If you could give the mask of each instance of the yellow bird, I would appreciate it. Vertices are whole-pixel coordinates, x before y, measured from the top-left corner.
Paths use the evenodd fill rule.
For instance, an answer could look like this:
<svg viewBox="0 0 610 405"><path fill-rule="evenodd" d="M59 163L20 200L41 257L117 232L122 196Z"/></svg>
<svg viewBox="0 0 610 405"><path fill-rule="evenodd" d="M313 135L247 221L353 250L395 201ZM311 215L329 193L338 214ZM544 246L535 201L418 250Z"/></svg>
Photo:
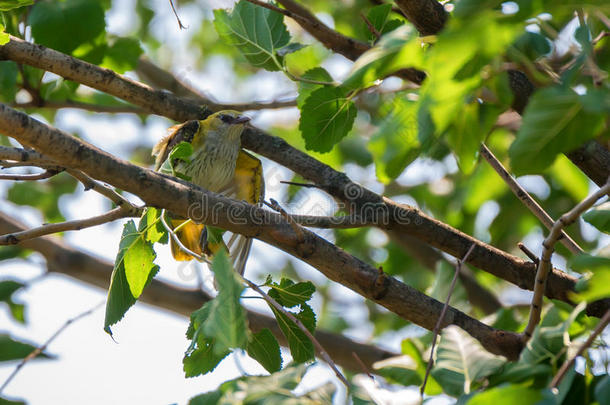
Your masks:
<svg viewBox="0 0 610 405"><path fill-rule="evenodd" d="M213 114L201 121L193 120L169 128L169 135L162 139L153 149L152 154L156 156L155 171L169 164L170 169L175 174L184 176L193 183L208 190L251 203L260 205L264 197L264 184L261 161L241 148L241 136L245 124L251 119L237 111L225 110ZM208 240L208 231L205 225L182 219L174 218L170 224L176 230L176 235L183 245L196 254L209 257L223 247L227 248L235 269L239 274L243 273L253 239L233 233L227 242L214 243ZM184 141L193 146L190 157L169 158L172 150ZM171 243L172 256L178 261L191 261L194 257L180 248L172 238Z"/></svg>

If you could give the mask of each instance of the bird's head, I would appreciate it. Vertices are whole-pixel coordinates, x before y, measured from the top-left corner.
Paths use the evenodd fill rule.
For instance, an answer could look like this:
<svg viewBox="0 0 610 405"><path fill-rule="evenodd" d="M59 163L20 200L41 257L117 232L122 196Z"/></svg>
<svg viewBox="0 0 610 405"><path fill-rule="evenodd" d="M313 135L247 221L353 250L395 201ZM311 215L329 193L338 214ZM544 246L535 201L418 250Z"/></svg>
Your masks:
<svg viewBox="0 0 610 405"><path fill-rule="evenodd" d="M231 110L222 110L211 115L202 122L203 129L206 131L213 131L222 135L223 138L239 139L245 124L250 121L251 118L237 111Z"/></svg>

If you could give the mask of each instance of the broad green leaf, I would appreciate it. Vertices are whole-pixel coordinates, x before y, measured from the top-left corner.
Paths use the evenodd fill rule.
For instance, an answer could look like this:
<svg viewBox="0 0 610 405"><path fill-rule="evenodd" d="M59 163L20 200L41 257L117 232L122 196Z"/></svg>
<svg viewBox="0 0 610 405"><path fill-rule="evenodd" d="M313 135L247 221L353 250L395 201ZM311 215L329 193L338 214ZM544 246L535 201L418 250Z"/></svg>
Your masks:
<svg viewBox="0 0 610 405"><path fill-rule="evenodd" d="M295 283L289 279L282 278L279 284L277 283L272 283L268 285L272 287L268 294L284 307L290 308L304 303L310 299L315 291L315 286L310 282L303 282Z"/></svg>
<svg viewBox="0 0 610 405"><path fill-rule="evenodd" d="M215 355L220 355L229 349L240 348L245 348L248 341L248 328L246 320L245 312L240 303L240 298L244 287L236 273L233 270L227 254L222 248L214 257L211 268L214 273L219 292L212 302L209 316L203 326L203 330L206 336L214 339L214 351Z"/></svg>
<svg viewBox="0 0 610 405"><path fill-rule="evenodd" d="M367 13L366 17L378 33L382 35L387 33L397 28L404 23L397 19L389 19L390 13L392 8L392 4L381 4L371 8ZM362 31L363 31L368 40L373 42L377 40L376 35L371 30L366 23L363 23Z"/></svg>
<svg viewBox="0 0 610 405"><path fill-rule="evenodd" d="M92 41L105 31L105 12L99 1L93 0L67 0L63 2L52 2L40 1L33 6L28 16L28 22L32 29L32 34L37 43L41 44L65 53L72 53L79 45Z"/></svg>
<svg viewBox="0 0 610 405"><path fill-rule="evenodd" d="M436 363L432 371L434 377L448 395L460 395L464 393L469 394L475 387L475 383L492 374L507 362L503 357L494 355L486 351L477 340L461 329L452 325L443 330L436 354Z"/></svg>
<svg viewBox="0 0 610 405"><path fill-rule="evenodd" d="M104 330L111 334L110 326L121 320L128 309L136 302L146 285L148 285L160 268L152 262L156 256L151 243L145 240L145 233L136 229L134 222L130 220L124 226L114 267L109 288L104 326Z"/></svg>
<svg viewBox="0 0 610 405"><path fill-rule="evenodd" d="M589 180L587 176L564 155L559 155L550 169L550 173L555 181L576 201L579 202L588 196L589 186Z"/></svg>
<svg viewBox="0 0 610 405"><path fill-rule="evenodd" d="M377 178L382 182L386 184L400 175L409 164L418 156L420 144L417 135L417 103L408 101L400 96L380 108L380 113L384 118L378 128L372 136L368 144L368 148L374 159Z"/></svg>
<svg viewBox="0 0 610 405"><path fill-rule="evenodd" d="M21 323L25 323L24 311L25 307L23 304L16 302L13 298L13 294L26 285L19 282L12 280L0 280L0 302L5 302L8 306L11 314L13 318L17 321Z"/></svg>
<svg viewBox="0 0 610 405"><path fill-rule="evenodd" d="M505 182L500 180L498 175L488 164L484 165L479 165L475 172L471 176L466 187L466 191L464 194L465 199L463 205L465 211L472 214L476 213L484 202L497 198L506 192L508 188Z"/></svg>
<svg viewBox="0 0 610 405"><path fill-rule="evenodd" d="M213 371L216 367L230 352L226 351L218 354L215 350L216 347L211 339L202 339L197 342L197 347L186 355L183 359L183 368L186 378L193 377Z"/></svg>
<svg viewBox="0 0 610 405"><path fill-rule="evenodd" d="M581 302L565 320L556 324L553 321L549 322L548 318L554 315L550 310L537 328L536 328L532 337L527 343L520 355L519 362L531 365L544 364L549 364L561 351L565 349L565 345L571 341L568 332L570 327L576 318L585 308L585 304ZM554 325L547 326L550 323Z"/></svg>
<svg viewBox="0 0 610 405"><path fill-rule="evenodd" d="M595 227L599 230L605 233L610 233L610 203L606 202L595 207L583 215L583 219Z"/></svg>
<svg viewBox="0 0 610 405"><path fill-rule="evenodd" d="M402 68L413 67L420 67L423 63L424 47L423 49L421 39L416 36L407 25L393 31L382 37L380 41L374 47L367 51L358 58L353 65L349 75L343 83L343 87L351 90L365 88L373 85L376 81L384 78Z"/></svg>
<svg viewBox="0 0 610 405"><path fill-rule="evenodd" d="M102 66L107 67L121 74L125 72L134 70L137 66L138 60L143 51L138 40L134 38L117 38L112 45L107 48L103 59Z"/></svg>
<svg viewBox="0 0 610 405"><path fill-rule="evenodd" d="M34 0L1 0L0 3L0 11L8 11L13 9L31 5L34 4Z"/></svg>
<svg viewBox="0 0 610 405"><path fill-rule="evenodd" d="M304 365L288 365L285 369L266 376L250 376L242 377L223 383L218 390L199 395L191 399L188 405L239 404L280 404L309 405L328 404L332 403L332 396L335 386L326 384L314 390L298 395L293 391L300 383L307 369Z"/></svg>
<svg viewBox="0 0 610 405"><path fill-rule="evenodd" d="M521 56L522 56L532 61L551 52L551 43L546 37L541 34L527 31L518 38L508 50L508 54L514 59L519 60ZM516 56L515 53L519 53Z"/></svg>
<svg viewBox="0 0 610 405"><path fill-rule="evenodd" d="M0 362L4 362L16 360L20 360L26 357L36 349L37 347L33 345L19 341L5 334L0 334ZM37 356L37 358L48 358L49 356L43 353Z"/></svg>
<svg viewBox="0 0 610 405"><path fill-rule="evenodd" d="M542 398L542 394L541 390L525 386L515 385L508 385L506 386L492 388L477 394L470 398L466 403L469 405L481 405L494 404L498 405L505 404L513 404L517 403L522 404L537 404Z"/></svg>
<svg viewBox="0 0 610 405"><path fill-rule="evenodd" d="M299 128L305 141L305 145L308 150L312 150L320 152L329 152L333 147L337 143L348 134L352 127L356 116L357 110L352 100L348 96L347 91L341 87L336 87L326 86L313 91L306 100L301 110L301 115L299 124Z"/></svg>
<svg viewBox="0 0 610 405"><path fill-rule="evenodd" d="M379 375L392 382L406 386L415 385L419 385L423 382L417 370L419 365L409 355L401 355L382 360L374 363L372 367Z"/></svg>
<svg viewBox="0 0 610 405"><path fill-rule="evenodd" d="M424 361L421 351L415 343L413 339L404 339L401 344L401 352L416 362L417 366L417 372L422 383L427 369L427 359ZM442 389L432 375L429 375L425 390L425 394L430 395L437 395L442 393Z"/></svg>
<svg viewBox="0 0 610 405"><path fill-rule="evenodd" d="M303 363L314 359L314 348L313 344L301 329L285 315L274 307L269 305L272 310L280 328L287 339L292 356L295 362ZM301 310L298 314L293 313L294 316L298 318L312 334L315 328L315 315L309 306L304 303Z"/></svg>
<svg viewBox="0 0 610 405"><path fill-rule="evenodd" d="M304 104L307 99L313 91L325 86L321 84L309 83L305 81L300 81L298 84L298 89L297 104L298 108L302 110ZM302 76L303 79L311 80L323 83L332 83L333 80L329 73L322 67L315 67L306 71Z"/></svg>
<svg viewBox="0 0 610 405"><path fill-rule="evenodd" d="M327 55L328 51L317 44L311 44L288 54L284 56L284 62L287 70L295 76L302 77L306 72L319 66ZM333 82L329 75L327 78L321 78L316 80L328 82ZM299 82L299 87L305 82ZM316 79L316 78L311 77L311 79Z"/></svg>
<svg viewBox="0 0 610 405"><path fill-rule="evenodd" d="M581 254L574 257L570 259L569 263L569 267L573 270L582 273L588 271L593 271L593 272L610 268L610 257L603 252L609 248L607 247L603 250L597 255Z"/></svg>
<svg viewBox="0 0 610 405"><path fill-rule="evenodd" d="M258 361L270 374L280 370L282 365L282 359L279 344L269 329L265 328L259 332L252 335L247 347L247 351L248 355Z"/></svg>
<svg viewBox="0 0 610 405"><path fill-rule="evenodd" d="M610 405L610 376L606 375L596 385L594 391L595 398L599 403L601 405Z"/></svg>
<svg viewBox="0 0 610 405"><path fill-rule="evenodd" d="M280 70L282 66L277 51L289 43L290 36L283 21L283 15L279 13L253 4L244 0L240 0L235 6L231 14L224 10L214 10L214 22L216 29L220 36L231 44L237 47L240 51L252 65L272 71Z"/></svg>
<svg viewBox="0 0 610 405"><path fill-rule="evenodd" d="M518 175L534 173L539 173L551 165L559 153L569 151L579 146L596 135L604 121L604 114L589 113L584 110L582 102L583 98L569 88L551 87L537 91L531 98L523 116L523 122L515 140L509 150L512 169Z"/></svg>
<svg viewBox="0 0 610 405"><path fill-rule="evenodd" d="M481 83L483 78L481 70L497 56L504 52L507 45L511 43L521 30L522 26L518 24L514 25L501 21L501 17L491 11L486 11L468 20L450 19L447 26L438 37L437 41L426 54L424 68L428 75L422 87L422 102L426 105L438 134L443 133L463 111L463 106L469 102L473 92Z"/></svg>
<svg viewBox="0 0 610 405"><path fill-rule="evenodd" d="M9 34L5 32L5 28L1 23L0 25L0 46L3 45L4 45L10 41L10 36Z"/></svg>
<svg viewBox="0 0 610 405"><path fill-rule="evenodd" d="M474 169L478 159L478 154L480 146L491 129L502 110L489 105L481 104L477 102L472 102L464 105L462 110L447 131L446 137L447 143L457 158L458 164L462 172L469 175Z"/></svg>
<svg viewBox="0 0 610 405"><path fill-rule="evenodd" d="M18 71L16 63L12 61L0 61L0 101L7 102L13 102L18 89L17 88L17 81ZM1 38L0 39L0 45L2 45Z"/></svg>
<svg viewBox="0 0 610 405"><path fill-rule="evenodd" d="M160 219L162 212L162 210L152 207L148 207L140 220L139 228L140 232L145 232L145 241L153 243L159 243L166 244L168 240L168 233Z"/></svg>

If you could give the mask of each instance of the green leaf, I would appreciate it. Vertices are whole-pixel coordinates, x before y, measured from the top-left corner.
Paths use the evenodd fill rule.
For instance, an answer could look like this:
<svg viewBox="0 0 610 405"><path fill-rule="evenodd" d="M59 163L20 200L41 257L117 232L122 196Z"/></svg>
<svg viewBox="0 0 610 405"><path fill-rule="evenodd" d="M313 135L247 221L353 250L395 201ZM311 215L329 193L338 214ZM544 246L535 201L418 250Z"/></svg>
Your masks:
<svg viewBox="0 0 610 405"><path fill-rule="evenodd" d="M521 55L532 61L551 52L551 43L546 37L538 33L531 32L527 31L518 38L508 50L508 54L514 59L518 60ZM514 51L519 53L517 57L513 56Z"/></svg>
<svg viewBox="0 0 610 405"><path fill-rule="evenodd" d="M268 286L272 287L268 294L273 298L281 305L288 308L303 304L310 299L315 291L315 286L310 282L303 282L295 283L291 280L283 277L278 285L278 283L272 283Z"/></svg>
<svg viewBox="0 0 610 405"><path fill-rule="evenodd" d="M10 36L9 34L5 32L5 29L4 25L0 24L0 46L3 45L4 45L10 41Z"/></svg>
<svg viewBox="0 0 610 405"><path fill-rule="evenodd" d="M380 115L384 117L382 121L368 143L368 148L374 159L377 178L382 182L386 184L400 175L409 164L418 156L420 144L418 138L416 113L417 115L417 103L408 101L401 96L393 99L391 103L387 103L380 108Z"/></svg>
<svg viewBox="0 0 610 405"><path fill-rule="evenodd" d="M156 256L152 247L152 243L145 240L145 233L136 229L134 222L130 220L124 226L119 248L111 278L106 307L104 330L111 334L110 326L121 320L128 309L134 304L146 285L148 285L160 268L152 263Z"/></svg>
<svg viewBox="0 0 610 405"><path fill-rule="evenodd" d="M576 202L579 202L588 196L589 186L589 178L564 155L558 155L553 165L550 170L553 180L557 182Z"/></svg>
<svg viewBox="0 0 610 405"><path fill-rule="evenodd" d="M19 282L12 280L2 280L0 283L0 302L5 302L8 306L11 314L13 318L17 321L21 323L25 323L24 310L24 305L14 301L13 294L26 285Z"/></svg>
<svg viewBox="0 0 610 405"><path fill-rule="evenodd" d="M13 9L31 5L34 4L34 0L1 0L0 3L0 11L8 11Z"/></svg>
<svg viewBox="0 0 610 405"><path fill-rule="evenodd" d="M279 344L270 330L265 328L259 332L252 335L247 347L247 351L248 355L258 361L268 372L273 373L280 370L282 365L282 359Z"/></svg>
<svg viewBox="0 0 610 405"><path fill-rule="evenodd" d="M526 386L514 385L509 385L490 389L479 393L470 398L467 403L468 405L507 404L513 404L517 403L524 404L535 404L542 399L542 392L538 389L531 388Z"/></svg>
<svg viewBox="0 0 610 405"><path fill-rule="evenodd" d="M313 344L301 329L285 315L274 307L269 305L274 314L280 328L287 339L293 360L298 363L303 363L314 359L314 348ZM292 314L299 319L309 331L313 333L315 326L315 315L309 306L304 304L301 311L297 314Z"/></svg>
<svg viewBox="0 0 610 405"><path fill-rule="evenodd" d="M356 107L349 97L347 91L340 87L334 87L326 86L313 91L306 100L302 108L299 126L307 149L322 152L329 152L333 147L337 143L348 134L352 127L357 111Z"/></svg>
<svg viewBox="0 0 610 405"><path fill-rule="evenodd" d="M431 373L447 394L457 396L463 393L469 394L477 381L492 374L507 362L503 357L494 355L486 351L479 342L457 326L452 325L443 330L437 352L437 361Z"/></svg>
<svg viewBox="0 0 610 405"><path fill-rule="evenodd" d="M446 261L439 261L437 267L433 285L431 287L428 295L442 302L444 302L449 294L451 283L455 273L455 267ZM457 283L451 295L450 301L450 305L466 313L470 311L470 305L468 302L466 291L460 283Z"/></svg>
<svg viewBox="0 0 610 405"><path fill-rule="evenodd" d="M595 207L583 215L583 219L595 227L599 230L605 233L610 233L610 203L606 202Z"/></svg>
<svg viewBox="0 0 610 405"><path fill-rule="evenodd" d="M306 72L319 66L327 55L329 51L317 44L311 44L290 53L284 56L284 62L287 70L295 76L302 77ZM310 79L318 80L326 82L332 82L332 78L329 77L321 78L310 77ZM298 82L299 88L302 84L306 84L303 82ZM322 70L322 68L317 68Z"/></svg>
<svg viewBox="0 0 610 405"><path fill-rule="evenodd" d="M311 94L314 90L325 87L323 85L311 83L308 83L304 81L300 81L298 84L298 89L297 104L298 108L302 110L304 104L307 99ZM306 71L302 76L303 79L314 80L314 81L332 83L333 80L329 73L322 67L316 67Z"/></svg>
<svg viewBox="0 0 610 405"><path fill-rule="evenodd" d="M233 270L227 254L222 248L214 257L211 268L214 273L219 292L212 302L209 316L203 325L203 330L206 336L214 339L214 354L220 355L229 349L238 348L245 348L248 341L248 328L244 309L240 304L240 298L244 287L238 276Z"/></svg>
<svg viewBox="0 0 610 405"><path fill-rule="evenodd" d="M140 221L139 231L145 233L145 241L153 243L159 243L166 244L168 240L168 233L161 221L160 218L162 214L162 210L152 207L147 207Z"/></svg>
<svg viewBox="0 0 610 405"><path fill-rule="evenodd" d="M343 87L352 90L365 88L373 85L376 81L384 78L402 68L411 67L420 67L423 63L423 50L421 40L415 35L410 28L405 25L382 37L380 41L374 47L367 51L358 58L353 65L349 75L343 83Z"/></svg>
<svg viewBox="0 0 610 405"><path fill-rule="evenodd" d="M93 0L67 0L63 2L50 2L40 1L33 6L28 16L28 22L32 29L32 35L38 43L65 53L70 53L82 44L92 41L105 31L105 13L99 1Z"/></svg>
<svg viewBox="0 0 610 405"><path fill-rule="evenodd" d="M547 320L554 315L553 312L549 311L539 326L535 330L533 335L526 346L521 353L519 362L531 365L535 365L543 363L548 364L561 352L565 349L565 345L569 343L570 340L568 332L570 327L578 315L585 309L586 305L581 302L565 320L556 324ZM554 324L549 326L548 323Z"/></svg>
<svg viewBox="0 0 610 405"><path fill-rule="evenodd" d="M368 20L379 34L383 35L397 28L404 23L397 19L388 19L392 6L391 4L381 4L371 8L368 12L366 16ZM373 41L377 40L376 35L371 31L366 23L364 23L362 29L362 30L369 41Z"/></svg>
<svg viewBox="0 0 610 405"><path fill-rule="evenodd" d="M230 352L226 351L219 354L216 352L215 347L216 347L211 339L201 339L198 343L198 347L183 357L183 368L186 378L193 377L213 371L216 367Z"/></svg>
<svg viewBox="0 0 610 405"><path fill-rule="evenodd" d="M134 38L117 38L111 46L108 47L105 53L102 66L107 67L119 73L135 70L137 66L139 58L143 51L140 45L140 41Z"/></svg>
<svg viewBox="0 0 610 405"><path fill-rule="evenodd" d="M0 362L19 360L24 358L34 351L37 347L28 343L23 342L16 340L5 334L0 334ZM37 356L37 358L49 358L49 356L43 353Z"/></svg>
<svg viewBox="0 0 610 405"><path fill-rule="evenodd" d="M437 41L426 54L423 68L428 74L428 78L424 81L421 91L421 101L429 112L438 135L442 133L463 113L464 104L470 103L474 92L480 85L483 78L482 69L505 51L506 46L511 43L523 27L519 24L510 24L502 21L501 17L489 9L468 20L450 19L446 27L439 35Z"/></svg>
<svg viewBox="0 0 610 405"><path fill-rule="evenodd" d="M372 368L380 375L390 381L404 386L417 385L421 385L422 380L418 372L418 365L413 358L407 355L401 355L382 360L374 363Z"/></svg>
<svg viewBox="0 0 610 405"><path fill-rule="evenodd" d="M610 405L610 376L606 375L596 384L594 391L595 398L599 403L601 405Z"/></svg>
<svg viewBox="0 0 610 405"><path fill-rule="evenodd" d="M229 43L237 47L240 51L252 65L272 71L281 70L282 66L280 59L276 52L289 43L290 36L283 21L283 14L255 5L244 0L240 0L236 5L231 13L224 10L214 10L214 24L219 35Z"/></svg>
<svg viewBox="0 0 610 405"><path fill-rule="evenodd" d="M523 116L523 122L515 140L509 150L509 154L513 171L518 175L534 173L539 173L551 165L559 153L569 151L579 146L589 139L595 136L600 129L604 121L604 114L587 113L583 108L583 98L569 88L557 87L550 87L538 91L532 96Z"/></svg>

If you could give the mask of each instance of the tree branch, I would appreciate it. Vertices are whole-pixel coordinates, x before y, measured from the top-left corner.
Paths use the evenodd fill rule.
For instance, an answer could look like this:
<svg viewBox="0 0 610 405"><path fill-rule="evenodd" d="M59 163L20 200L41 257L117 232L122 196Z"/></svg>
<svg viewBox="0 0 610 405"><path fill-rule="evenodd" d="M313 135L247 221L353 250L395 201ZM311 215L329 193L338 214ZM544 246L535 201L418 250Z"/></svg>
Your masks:
<svg viewBox="0 0 610 405"><path fill-rule="evenodd" d="M68 134L48 126L0 103L0 131L36 148L50 157L84 172L97 179L109 182L115 186L138 196L149 206L164 208L178 215L264 241L306 262L321 272L329 279L338 282L406 319L430 330L434 327L433 320L438 319L443 304L385 274L379 274L377 269L348 254L333 244L306 230L302 230L304 236L303 240L297 236L291 224L283 216L246 203L236 201L150 170L144 169L112 156ZM516 359L521 349L519 334L494 329L451 307L447 313L446 324L454 324L462 328L479 341L489 351L512 359Z"/></svg>
<svg viewBox="0 0 610 405"><path fill-rule="evenodd" d="M489 164L493 168L509 187L513 192L523 203L543 224L547 229L551 229L555 222L550 216L519 184L510 174L485 144L481 144L479 151ZM560 237L560 241L572 254L579 254L583 252L579 245L563 231L561 231Z"/></svg>
<svg viewBox="0 0 610 405"><path fill-rule="evenodd" d="M346 57L351 60L355 60L365 52L371 48L368 44L346 36L330 28L323 23L305 7L292 0L277 0L291 15L284 13L295 20L298 24L327 48ZM413 68L407 68L399 71L394 74L402 78L413 82L420 85L426 77L425 73Z"/></svg>
<svg viewBox="0 0 610 405"><path fill-rule="evenodd" d="M141 210L126 206L122 206L113 209L106 213L100 215L85 219L69 221L51 224L45 224L41 226L19 232L0 235L0 245L14 245L26 240L35 238L46 235L67 231L78 230L103 224L122 218L133 217L137 217L141 215Z"/></svg>
<svg viewBox="0 0 610 405"><path fill-rule="evenodd" d="M269 135L254 127L247 127L242 136L242 145L296 172L343 203L350 211L363 213L381 210L387 213L389 219L386 228L412 235L424 242L457 258L463 257L473 242L477 245L468 263L525 289L534 290L535 265L477 240L439 221L433 219L413 207L396 203L352 182L345 174L337 171L305 153L294 148L281 138ZM12 36L11 41L0 48L0 56L44 69L103 91L149 110L153 113L181 121L203 118L212 111L166 92L153 89L109 71L41 46L28 43ZM576 278L557 270L550 272L546 293L548 297L570 302L568 294L575 286ZM609 302L587 307L590 315L603 316Z"/></svg>
<svg viewBox="0 0 610 405"><path fill-rule="evenodd" d="M435 0L394 0L398 7L409 21L413 24L421 35L425 36L438 34L444 26L448 18L448 14L440 3Z"/></svg>
<svg viewBox="0 0 610 405"><path fill-rule="evenodd" d="M48 271L65 274L78 280L98 287L107 290L113 268L113 264L70 247L59 238L51 236L44 236L39 238L22 242L19 246L39 252L45 257L47 263ZM211 298L199 290L189 290L181 288L153 279L150 285L144 289L139 301L188 317L194 311L198 309ZM371 345L362 344L338 334L317 330L315 335L322 345L332 352L335 360L338 364L354 372L361 372L361 365L354 358L352 353L356 353L369 369L375 362L398 355ZM255 333L265 328L270 329L283 346L287 346L287 341L274 318L248 309L247 314L250 327ZM6 233L17 232L25 230L25 226L0 211L0 233Z"/></svg>
<svg viewBox="0 0 610 405"><path fill-rule="evenodd" d="M551 257L554 250L554 246L561 236L563 228L571 224L575 221L589 208L599 199L603 197L610 192L610 178L605 186L599 189L594 193L582 201L569 211L561 216L554 224L547 237L542 243L543 249L541 257L537 267L536 284L531 305L529 321L523 333L523 339L526 343L532 336L534 331L540 320L544 293L547 281L547 275L552 267L551 262Z"/></svg>

